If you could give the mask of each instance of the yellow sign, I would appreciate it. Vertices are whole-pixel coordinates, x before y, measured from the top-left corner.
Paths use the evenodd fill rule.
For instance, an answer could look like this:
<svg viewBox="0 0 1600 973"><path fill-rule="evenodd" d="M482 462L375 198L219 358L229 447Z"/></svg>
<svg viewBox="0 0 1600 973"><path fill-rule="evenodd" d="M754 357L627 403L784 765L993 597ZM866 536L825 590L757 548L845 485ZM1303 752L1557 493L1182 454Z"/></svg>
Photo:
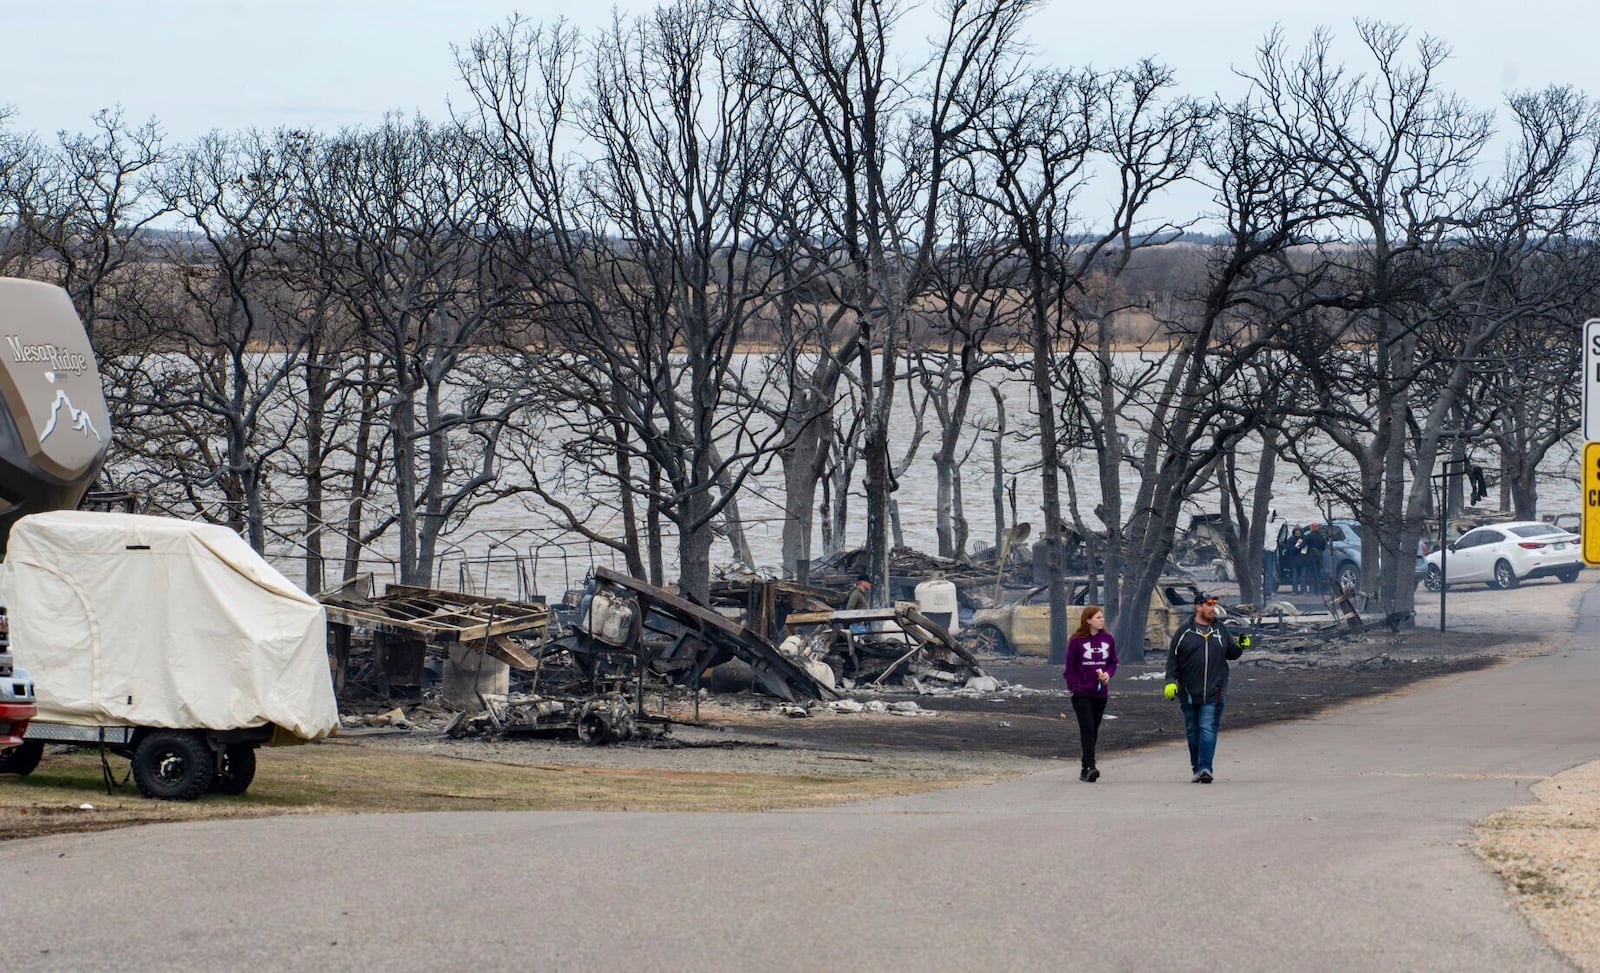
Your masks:
<svg viewBox="0 0 1600 973"><path fill-rule="evenodd" d="M1581 531L1583 561L1590 566L1600 566L1600 441L1588 441L1584 443L1581 480L1583 500L1583 514Z"/></svg>

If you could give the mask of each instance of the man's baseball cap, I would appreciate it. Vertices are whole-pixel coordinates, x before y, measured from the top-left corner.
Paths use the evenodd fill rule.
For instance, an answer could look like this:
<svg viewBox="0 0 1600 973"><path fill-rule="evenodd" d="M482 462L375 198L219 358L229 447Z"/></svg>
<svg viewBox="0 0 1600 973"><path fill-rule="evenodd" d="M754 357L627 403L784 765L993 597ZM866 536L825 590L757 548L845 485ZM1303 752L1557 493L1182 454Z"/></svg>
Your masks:
<svg viewBox="0 0 1600 973"><path fill-rule="evenodd" d="M1216 604L1220 601L1217 596L1210 594L1201 594L1195 603L1201 605L1206 604Z"/></svg>

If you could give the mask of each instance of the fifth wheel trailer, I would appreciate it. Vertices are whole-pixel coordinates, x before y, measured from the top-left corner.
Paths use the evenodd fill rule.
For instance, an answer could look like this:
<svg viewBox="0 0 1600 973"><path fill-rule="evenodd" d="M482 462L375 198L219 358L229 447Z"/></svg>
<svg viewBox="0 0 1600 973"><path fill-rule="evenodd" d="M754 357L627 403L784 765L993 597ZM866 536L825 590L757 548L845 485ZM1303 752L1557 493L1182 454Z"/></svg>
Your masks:
<svg viewBox="0 0 1600 973"><path fill-rule="evenodd" d="M10 527L20 518L34 512L73 508L79 503L99 470L110 441L109 419L90 343L68 295L61 288L34 281L0 277L0 558L4 557ZM35 713L30 672L15 663L9 650L4 606L0 604L0 719L0 773L28 774L38 763L43 743L25 738L29 718Z"/></svg>
<svg viewBox="0 0 1600 973"><path fill-rule="evenodd" d="M146 796L187 800L207 792L242 793L254 777L256 746L319 739L338 725L326 655L324 610L226 528L156 517L74 511L101 467L110 439L110 425L92 348L66 292L35 281L0 279L0 558L0 607L10 628L11 687L31 686L33 698L9 700L15 713L30 717L20 743L0 749L0 773L31 772L47 740L100 746L132 760L134 782Z"/></svg>

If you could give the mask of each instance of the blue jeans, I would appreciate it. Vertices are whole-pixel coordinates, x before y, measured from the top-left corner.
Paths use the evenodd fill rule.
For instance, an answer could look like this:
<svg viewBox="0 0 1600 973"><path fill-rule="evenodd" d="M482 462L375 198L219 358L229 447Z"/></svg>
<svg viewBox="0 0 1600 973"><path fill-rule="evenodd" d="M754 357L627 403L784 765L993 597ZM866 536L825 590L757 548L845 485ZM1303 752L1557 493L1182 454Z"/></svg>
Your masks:
<svg viewBox="0 0 1600 973"><path fill-rule="evenodd" d="M1179 701L1184 720L1192 772L1212 771L1215 750L1226 699L1220 694L1214 703L1190 702L1186 694L1180 694Z"/></svg>

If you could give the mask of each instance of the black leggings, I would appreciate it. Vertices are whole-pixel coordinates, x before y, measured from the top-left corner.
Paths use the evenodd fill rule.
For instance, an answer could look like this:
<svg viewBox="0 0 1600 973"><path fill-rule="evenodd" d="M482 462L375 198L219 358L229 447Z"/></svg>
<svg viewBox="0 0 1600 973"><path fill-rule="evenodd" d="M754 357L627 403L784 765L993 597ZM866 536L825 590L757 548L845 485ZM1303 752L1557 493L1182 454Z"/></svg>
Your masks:
<svg viewBox="0 0 1600 973"><path fill-rule="evenodd" d="M1096 765L1095 752L1099 727L1108 702L1107 697L1078 694L1073 694L1070 699L1079 727L1082 752L1082 766L1087 769Z"/></svg>

